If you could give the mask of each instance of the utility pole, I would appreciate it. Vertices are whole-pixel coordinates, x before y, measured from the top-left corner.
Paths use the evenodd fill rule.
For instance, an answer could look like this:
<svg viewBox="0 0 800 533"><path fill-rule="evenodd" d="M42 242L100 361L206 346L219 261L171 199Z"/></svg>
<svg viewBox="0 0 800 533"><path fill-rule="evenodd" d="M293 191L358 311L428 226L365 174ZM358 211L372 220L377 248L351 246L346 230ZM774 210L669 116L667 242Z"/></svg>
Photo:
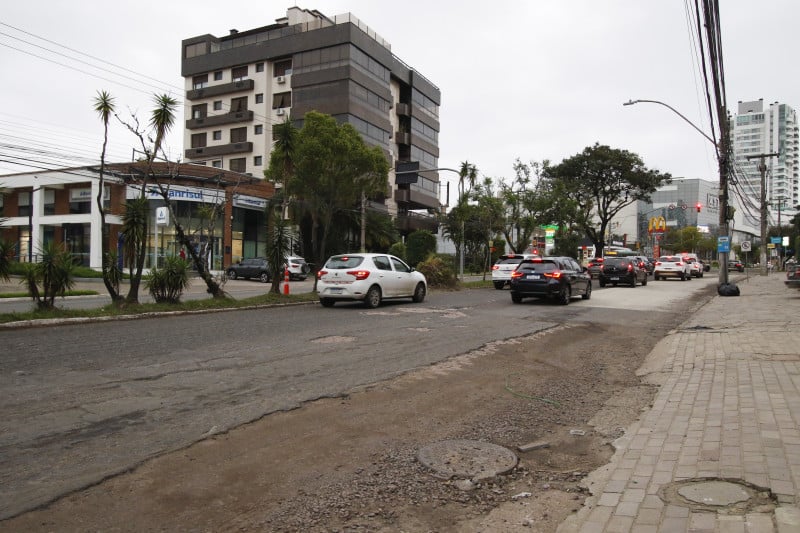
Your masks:
<svg viewBox="0 0 800 533"><path fill-rule="evenodd" d="M783 266L784 253L783 238L782 234L781 217L781 212L782 206L786 199L787 198L781 198L777 199L778 211L778 217L777 219L779 236L781 239L779 258L780 264L779 266Z"/></svg>
<svg viewBox="0 0 800 533"><path fill-rule="evenodd" d="M760 229L760 237L761 241L760 252L760 274L766 276L768 272L767 267L767 206L768 206L766 194L766 172L767 168L764 160L767 157L776 157L780 155L779 153L770 153L766 154L762 154L746 156L746 160L759 159L758 169L761 177L761 184Z"/></svg>

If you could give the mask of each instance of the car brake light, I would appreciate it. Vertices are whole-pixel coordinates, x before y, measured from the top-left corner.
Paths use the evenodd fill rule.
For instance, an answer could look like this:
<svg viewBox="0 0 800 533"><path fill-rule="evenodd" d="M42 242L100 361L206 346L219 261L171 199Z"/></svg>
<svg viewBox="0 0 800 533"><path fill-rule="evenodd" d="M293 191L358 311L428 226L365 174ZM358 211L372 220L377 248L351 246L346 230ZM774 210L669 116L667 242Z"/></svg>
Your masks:
<svg viewBox="0 0 800 533"><path fill-rule="evenodd" d="M542 262L542 258L540 257L534 257L536 258L532 258L532 261L537 263L541 263Z"/></svg>
<svg viewBox="0 0 800 533"><path fill-rule="evenodd" d="M512 279L516 279L522 277L523 275L523 273L519 271L514 271L513 273L512 271L511 277Z"/></svg>
<svg viewBox="0 0 800 533"><path fill-rule="evenodd" d="M660 261L656 261L655 264L655 266L660 266L662 263Z"/></svg>
<svg viewBox="0 0 800 533"><path fill-rule="evenodd" d="M363 280L369 277L370 273L369 271L363 270L357 270L355 271L348 271L347 274L350 275L354 276L357 280Z"/></svg>
<svg viewBox="0 0 800 533"><path fill-rule="evenodd" d="M629 263L627 269L630 273L633 269L633 265Z"/></svg>
<svg viewBox="0 0 800 533"><path fill-rule="evenodd" d="M319 270L317 274L318 279L322 279L320 278L328 273L328 272L324 270Z"/></svg>
<svg viewBox="0 0 800 533"><path fill-rule="evenodd" d="M544 276L549 278L558 279L562 277L562 272L558 271L554 271L552 272L546 272L545 271Z"/></svg>
<svg viewBox="0 0 800 533"><path fill-rule="evenodd" d="M492 270L497 270L499 269L499 265L493 265L492 268Z"/></svg>
<svg viewBox="0 0 800 533"><path fill-rule="evenodd" d="M676 261L676 266L683 266L683 263L679 261L677 263Z"/></svg>

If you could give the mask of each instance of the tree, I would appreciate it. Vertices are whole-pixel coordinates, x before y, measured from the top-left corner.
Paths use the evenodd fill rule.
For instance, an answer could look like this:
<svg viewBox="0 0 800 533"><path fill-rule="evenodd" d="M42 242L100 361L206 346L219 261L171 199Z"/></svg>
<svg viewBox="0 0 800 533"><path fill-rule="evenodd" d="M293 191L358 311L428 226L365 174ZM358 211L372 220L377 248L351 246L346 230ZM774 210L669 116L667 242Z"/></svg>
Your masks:
<svg viewBox="0 0 800 533"><path fill-rule="evenodd" d="M436 237L430 231L424 230L418 230L409 234L406 243L406 257L407 261L412 267L416 267L419 263L425 260L428 256L436 251Z"/></svg>
<svg viewBox="0 0 800 533"><path fill-rule="evenodd" d="M287 257L290 251L290 237L287 222L280 213L275 211L268 204L267 213L267 217L273 219L267 222L267 235L266 258L268 262L271 273L271 284L270 293L280 294L280 282L284 276L283 268L287 263Z"/></svg>
<svg viewBox="0 0 800 533"><path fill-rule="evenodd" d="M100 117L103 124L104 134L100 161L99 182L99 188L96 201L101 221L101 253L102 273L104 284L114 304L124 301L120 291L121 274L118 270L116 262L110 255L109 244L109 229L106 223L106 211L103 203L105 174L105 160L108 137L108 125L110 117L115 111L114 98L106 91L98 91L97 95L94 100L94 109Z"/></svg>
<svg viewBox="0 0 800 533"><path fill-rule="evenodd" d="M350 124L338 124L333 117L313 111L305 114L303 126L298 133L292 159L293 171L288 177L286 192L311 219L311 239L312 257L316 263L326 260L326 244L332 221L336 215L357 207L363 193L368 197L387 194L389 163L379 147L368 147L356 129Z"/></svg>
<svg viewBox="0 0 800 533"><path fill-rule="evenodd" d="M594 244L596 257L601 257L606 244L605 237L612 218L625 207L640 200L650 201L650 196L660 186L671 181L671 176L646 167L639 156L626 150L613 149L608 146L596 144L554 166L548 166L545 171L549 178L555 182L554 186L573 203L576 224Z"/></svg>

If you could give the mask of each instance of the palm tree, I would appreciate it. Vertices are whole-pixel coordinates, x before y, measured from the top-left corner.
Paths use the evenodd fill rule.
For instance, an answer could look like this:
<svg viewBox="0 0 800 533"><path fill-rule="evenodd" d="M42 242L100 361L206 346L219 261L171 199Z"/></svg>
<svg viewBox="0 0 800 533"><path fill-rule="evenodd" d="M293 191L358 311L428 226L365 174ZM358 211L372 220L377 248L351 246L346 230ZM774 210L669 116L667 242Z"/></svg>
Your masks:
<svg viewBox="0 0 800 533"><path fill-rule="evenodd" d="M155 139L152 150L149 154L148 163L151 164L161 149L164 138L174 125L176 116L175 114L178 103L176 99L166 94L155 95L154 99L155 107L151 113L150 126L154 129L155 135Z"/></svg>
<svg viewBox="0 0 800 533"><path fill-rule="evenodd" d="M131 276L129 292L126 298L127 303L138 303L138 292L141 281L147 237L149 212L149 201L144 195L126 202L125 209L122 216L122 233L125 244L125 262L128 266Z"/></svg>
<svg viewBox="0 0 800 533"><path fill-rule="evenodd" d="M108 136L108 125L110 116L115 112L114 98L106 91L99 91L94 100L94 109L100 117L104 127L104 138L102 147L100 163L99 190L96 200L101 219L101 251L103 280L112 302L116 303L122 300L119 290L119 281L120 277L116 271L116 266L109 256L109 231L105 217L106 213L103 203L105 162Z"/></svg>

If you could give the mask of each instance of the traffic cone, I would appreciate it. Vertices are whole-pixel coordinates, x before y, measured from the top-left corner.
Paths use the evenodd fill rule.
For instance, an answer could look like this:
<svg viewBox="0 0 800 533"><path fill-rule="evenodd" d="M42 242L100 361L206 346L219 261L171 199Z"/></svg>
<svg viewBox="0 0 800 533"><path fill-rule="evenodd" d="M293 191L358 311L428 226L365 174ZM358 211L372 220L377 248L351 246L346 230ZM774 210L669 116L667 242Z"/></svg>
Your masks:
<svg viewBox="0 0 800 533"><path fill-rule="evenodd" d="M290 293L289 285L290 277L288 266L285 270L284 281L284 285L283 294L285 295L289 295Z"/></svg>

